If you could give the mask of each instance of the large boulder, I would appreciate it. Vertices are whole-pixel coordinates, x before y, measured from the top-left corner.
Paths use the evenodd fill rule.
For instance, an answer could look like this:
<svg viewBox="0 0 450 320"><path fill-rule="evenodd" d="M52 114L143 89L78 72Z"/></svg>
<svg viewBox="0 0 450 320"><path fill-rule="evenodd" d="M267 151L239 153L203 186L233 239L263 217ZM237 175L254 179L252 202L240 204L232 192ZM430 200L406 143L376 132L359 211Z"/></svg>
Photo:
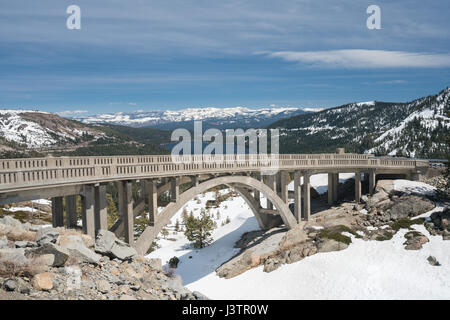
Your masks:
<svg viewBox="0 0 450 320"><path fill-rule="evenodd" d="M64 265L69 257L70 253L68 249L52 243L47 243L42 246L34 249L30 249L26 251L26 255L29 256L38 256L42 255L53 254L54 255L54 259L53 266L55 267L59 267Z"/></svg>
<svg viewBox="0 0 450 320"><path fill-rule="evenodd" d="M58 242L61 247L68 249L70 256L76 257L80 262L84 262L96 264L99 262L100 256L93 251L87 248L83 240L80 236L74 235L63 235L58 238Z"/></svg>
<svg viewBox="0 0 450 320"><path fill-rule="evenodd" d="M137 251L128 244L116 238L116 236L112 232L104 230L100 230L97 236L95 247L95 251L103 255L106 255L112 258L117 258L121 260L129 260L134 257L138 256Z"/></svg>
<svg viewBox="0 0 450 320"><path fill-rule="evenodd" d="M59 236L59 232L55 228L49 227L45 227L47 228L42 228L37 231L36 236L36 241L39 245L43 245L49 243L56 243Z"/></svg>
<svg viewBox="0 0 450 320"><path fill-rule="evenodd" d="M303 225L296 225L296 226L288 231L279 242L279 246L281 250L286 250L305 242L306 242L307 238L308 238L307 234L303 228Z"/></svg>
<svg viewBox="0 0 450 320"><path fill-rule="evenodd" d="M425 197L414 195L407 195L399 198L395 200L391 206L384 212L388 214L391 220L397 220L409 217L414 217L429 211L435 208L435 204L431 201Z"/></svg>
<svg viewBox="0 0 450 320"><path fill-rule="evenodd" d="M22 224L20 221L10 216L6 216L2 218L0 218L0 223L4 224L5 225L10 226L14 228L23 229Z"/></svg>

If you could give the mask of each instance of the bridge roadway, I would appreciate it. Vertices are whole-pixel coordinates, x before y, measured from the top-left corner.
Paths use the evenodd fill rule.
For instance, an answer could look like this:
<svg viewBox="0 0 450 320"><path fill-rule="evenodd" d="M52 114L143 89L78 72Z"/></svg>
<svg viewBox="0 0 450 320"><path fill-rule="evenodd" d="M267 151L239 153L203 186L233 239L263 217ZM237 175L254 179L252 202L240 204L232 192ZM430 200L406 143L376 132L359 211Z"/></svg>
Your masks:
<svg viewBox="0 0 450 320"><path fill-rule="evenodd" d="M118 183L120 216L111 230L131 244L141 253L145 253L157 235L175 213L198 194L216 186L227 185L243 197L255 215L261 228L266 229L281 223L290 228L303 220L308 220L311 212L310 191L310 178L312 174L328 173L328 199L329 205L337 201L339 173L355 173L355 200L359 202L361 195L361 172L369 181L369 191L373 193L377 174L403 174L405 178L415 180L429 168L429 161L374 157L370 155L344 153L342 148L336 154L235 155L202 156L198 155L173 158L169 155L127 156L59 157L8 159L0 159L0 205L44 198L52 198L52 209L53 225L73 228L77 226L76 197L81 197L83 231L93 236L101 229L107 229L106 185L113 182ZM148 215L148 226L138 239L134 239L134 218L145 211ZM134 204L132 197L132 182L141 181L141 198ZM164 193L170 194L170 203L158 213L158 196ZM290 180L294 180L294 192L289 192L287 186ZM264 208L261 203L261 193L269 200ZM290 195L294 200L294 213L289 209ZM180 194L179 187L183 184L187 185L184 192Z"/></svg>

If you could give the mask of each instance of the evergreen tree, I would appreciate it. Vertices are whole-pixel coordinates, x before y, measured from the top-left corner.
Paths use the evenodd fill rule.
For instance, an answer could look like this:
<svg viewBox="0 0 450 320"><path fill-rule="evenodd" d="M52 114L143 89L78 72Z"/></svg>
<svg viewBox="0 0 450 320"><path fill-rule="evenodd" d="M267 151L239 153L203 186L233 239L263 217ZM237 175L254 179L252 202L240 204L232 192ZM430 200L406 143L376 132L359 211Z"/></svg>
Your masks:
<svg viewBox="0 0 450 320"><path fill-rule="evenodd" d="M190 214L187 219L185 225L185 235L189 241L193 242L193 246L196 248L202 248L206 246L212 242L211 232L214 228L214 222L209 215L207 215L205 211L201 211L200 217L197 218Z"/></svg>

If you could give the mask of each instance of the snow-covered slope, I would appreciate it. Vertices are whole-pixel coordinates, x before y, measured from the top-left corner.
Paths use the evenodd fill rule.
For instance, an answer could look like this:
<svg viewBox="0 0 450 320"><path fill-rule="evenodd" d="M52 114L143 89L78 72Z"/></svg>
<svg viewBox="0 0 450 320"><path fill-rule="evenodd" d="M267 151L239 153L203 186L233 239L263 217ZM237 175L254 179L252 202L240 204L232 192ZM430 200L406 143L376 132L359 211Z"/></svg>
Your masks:
<svg viewBox="0 0 450 320"><path fill-rule="evenodd" d="M153 111L146 111L124 112L94 115L94 116L79 117L75 118L85 123L104 123L115 124L139 127L157 127L164 124L171 123L182 123L191 122L196 120L213 121L217 126L230 125L236 125L244 127L266 125L279 119L306 112L300 108L281 107L252 109L243 107L225 108L190 108L181 110ZM310 112L315 109L307 109Z"/></svg>
<svg viewBox="0 0 450 320"><path fill-rule="evenodd" d="M438 94L422 98L406 103L399 103L372 101L370 102L352 103L310 114L303 114L278 121L271 126L281 129L281 144L284 148L283 152L291 153L311 153L328 151L332 152L337 147L345 147L349 150L360 153L365 152L386 155L417 157L444 158L449 148L446 138L450 128L450 89L448 88Z"/></svg>
<svg viewBox="0 0 450 320"><path fill-rule="evenodd" d="M172 224L168 226L170 233L167 240L158 240L160 247L148 256L161 258L164 263L174 256L180 257L180 261L177 272L182 278L183 284L191 290L198 290L210 298L231 300L242 299L447 299L450 295L450 241L443 241L441 237L431 236L421 224L412 227L424 234L431 240L418 251L409 251L404 249L404 235L408 230L400 230L390 241L366 241L352 237L352 243L347 249L337 252L319 253L295 263L284 265L270 273L265 273L262 266L248 271L232 279L219 278L214 270L238 252L234 245L244 232L258 229L257 221L242 198L236 197L221 203L218 209L210 209L214 216L220 211L220 219L217 219L218 227L214 232L214 243L203 249L192 249L181 232L174 234L173 227L177 219L181 222L181 210L172 220ZM198 214L214 196L214 192L208 192L185 205L187 210ZM424 189L431 191L432 187L421 183L399 180L394 184L396 190L420 191ZM317 175L312 180L314 187L323 189L324 179L323 175ZM440 268L431 266L427 261L429 254L435 256L441 264ZM221 227L221 222L228 216L232 222ZM436 210L442 210L442 206L420 216L426 217ZM340 176L345 179L351 176ZM229 192L223 189L222 193Z"/></svg>
<svg viewBox="0 0 450 320"><path fill-rule="evenodd" d="M104 135L102 132L85 126L73 121L59 117L57 115L45 112L25 110L10 110L0 109L0 138L3 138L6 142L15 143L26 146L28 148L39 148L59 145L79 143L86 139L96 139Z"/></svg>

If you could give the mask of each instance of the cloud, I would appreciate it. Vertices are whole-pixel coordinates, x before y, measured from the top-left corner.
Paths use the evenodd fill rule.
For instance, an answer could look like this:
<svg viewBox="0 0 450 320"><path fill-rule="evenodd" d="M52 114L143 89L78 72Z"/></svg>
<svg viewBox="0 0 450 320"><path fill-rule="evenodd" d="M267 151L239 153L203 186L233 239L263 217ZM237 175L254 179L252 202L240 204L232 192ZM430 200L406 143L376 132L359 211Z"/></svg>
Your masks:
<svg viewBox="0 0 450 320"><path fill-rule="evenodd" d="M66 116L75 115L89 112L86 110L67 110L65 111L57 112L55 113L61 116Z"/></svg>
<svg viewBox="0 0 450 320"><path fill-rule="evenodd" d="M356 49L348 49L346 50L310 51L301 52L293 51L285 51L266 53L269 57L282 59L286 61L321 67L346 68L427 68L450 67L450 54L441 54L419 53L399 51L374 50Z"/></svg>

